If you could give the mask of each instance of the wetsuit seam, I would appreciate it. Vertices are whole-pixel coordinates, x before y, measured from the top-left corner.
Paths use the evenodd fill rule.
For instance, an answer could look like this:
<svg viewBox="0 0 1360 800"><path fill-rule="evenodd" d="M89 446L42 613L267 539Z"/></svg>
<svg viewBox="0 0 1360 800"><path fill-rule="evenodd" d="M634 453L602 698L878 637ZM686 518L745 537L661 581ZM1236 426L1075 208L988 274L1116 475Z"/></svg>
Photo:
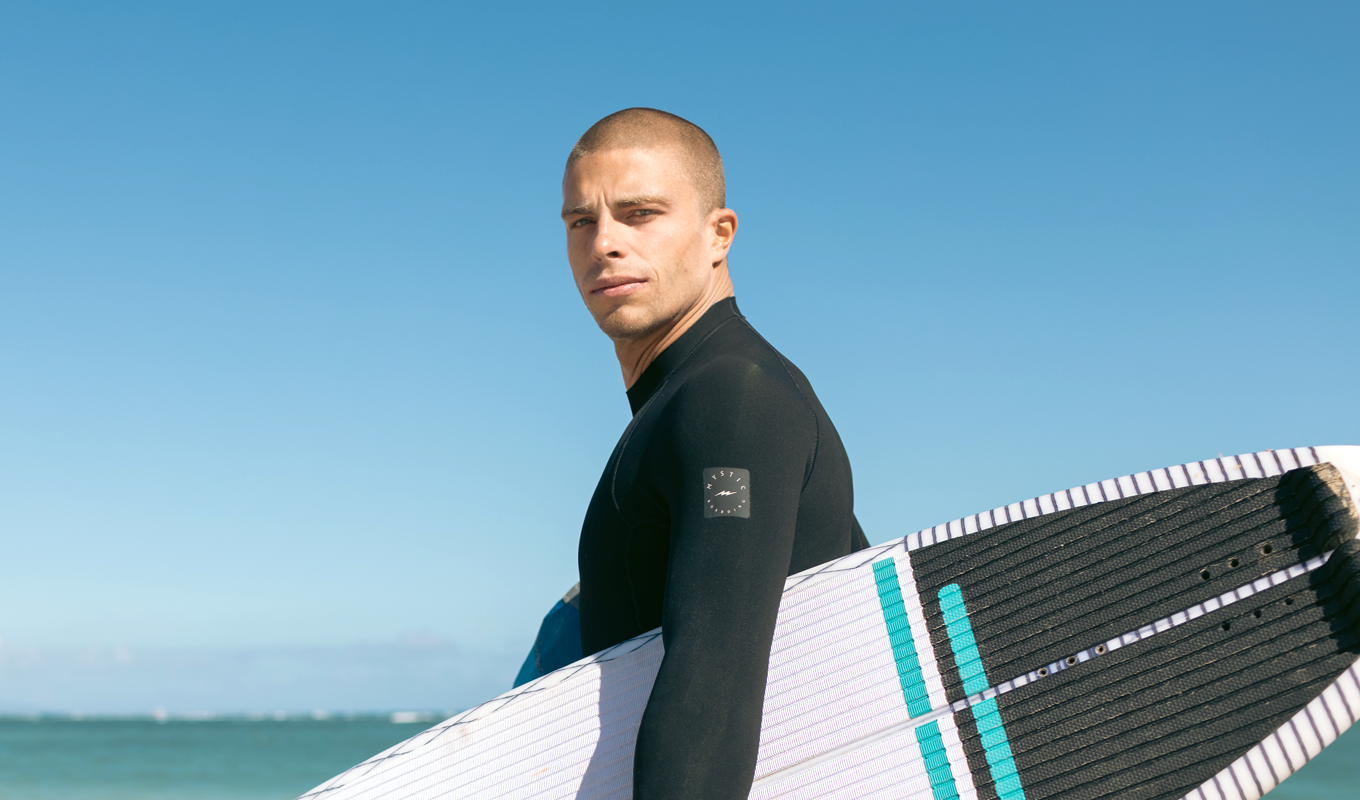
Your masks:
<svg viewBox="0 0 1360 800"><path fill-rule="evenodd" d="M631 572L631 545L635 527L623 513L617 495L617 473L638 422L661 392L668 380L664 382L647 401L634 417L625 433L625 438L616 458L610 478L610 494L617 515L623 522L628 532L625 538L624 571L629 586L629 598L634 611L634 618L639 630L641 629L640 612L637 599L635 586Z"/></svg>
<svg viewBox="0 0 1360 800"><path fill-rule="evenodd" d="M611 499L616 511L626 524L630 524L622 511L617 495L617 474L628 446L639 422L656 399L669 381L667 379L644 404L633 418L625 431L622 443L618 450L618 454L614 461L610 476L610 489Z"/></svg>
<svg viewBox="0 0 1360 800"><path fill-rule="evenodd" d="M768 348L772 351L792 383L797 390L813 422L814 434L811 462L805 472L805 477L801 489L805 491L814 471L818 451L820 435L820 423L816 412L806 394L792 374L785 359L749 322L743 315L737 315L744 325Z"/></svg>

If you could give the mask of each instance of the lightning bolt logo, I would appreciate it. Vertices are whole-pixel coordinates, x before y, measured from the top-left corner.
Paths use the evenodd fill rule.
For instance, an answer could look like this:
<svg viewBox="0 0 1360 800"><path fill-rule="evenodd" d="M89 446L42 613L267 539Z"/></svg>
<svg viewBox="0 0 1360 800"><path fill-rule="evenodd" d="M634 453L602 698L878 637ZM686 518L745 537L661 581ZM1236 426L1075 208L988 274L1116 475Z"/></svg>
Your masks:
<svg viewBox="0 0 1360 800"><path fill-rule="evenodd" d="M747 469L727 467L710 467L705 469L703 474L704 502L704 518L726 517L748 519L751 515L750 494L750 473Z"/></svg>

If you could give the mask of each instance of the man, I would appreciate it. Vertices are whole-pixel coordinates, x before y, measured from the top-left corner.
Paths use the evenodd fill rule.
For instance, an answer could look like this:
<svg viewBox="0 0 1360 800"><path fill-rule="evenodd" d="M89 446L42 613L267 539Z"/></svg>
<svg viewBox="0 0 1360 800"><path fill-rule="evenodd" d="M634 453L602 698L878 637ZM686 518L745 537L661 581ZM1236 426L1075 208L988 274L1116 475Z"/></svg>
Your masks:
<svg viewBox="0 0 1360 800"><path fill-rule="evenodd" d="M579 544L581 644L586 656L661 625L666 652L638 733L634 769L635 798L746 798L753 780L770 648L785 577L868 546L854 516L850 463L836 431L804 375L758 335L736 308L727 257L738 226L737 214L726 206L722 160L706 132L682 118L654 109L632 108L607 116L589 129L571 151L563 180L563 212L571 270L588 311L614 344L633 416L609 460L587 511Z"/></svg>

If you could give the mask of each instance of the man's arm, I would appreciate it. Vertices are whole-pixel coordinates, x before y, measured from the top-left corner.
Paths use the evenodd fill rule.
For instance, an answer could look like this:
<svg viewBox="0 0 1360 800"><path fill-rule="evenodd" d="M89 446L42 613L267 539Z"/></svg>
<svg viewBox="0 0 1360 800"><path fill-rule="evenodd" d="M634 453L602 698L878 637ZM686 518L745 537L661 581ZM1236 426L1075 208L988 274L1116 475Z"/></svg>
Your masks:
<svg viewBox="0 0 1360 800"><path fill-rule="evenodd" d="M745 367L735 375L724 369L686 386L669 433L673 471L659 488L670 504L671 534L662 627L666 653L640 726L635 759L634 797L643 800L666 798L738 799L748 796L756 762L770 649L782 591L790 563L800 495L815 453L816 421L796 387ZM749 494L746 517L738 505L742 491ZM745 471L750 477L721 474L733 469Z"/></svg>

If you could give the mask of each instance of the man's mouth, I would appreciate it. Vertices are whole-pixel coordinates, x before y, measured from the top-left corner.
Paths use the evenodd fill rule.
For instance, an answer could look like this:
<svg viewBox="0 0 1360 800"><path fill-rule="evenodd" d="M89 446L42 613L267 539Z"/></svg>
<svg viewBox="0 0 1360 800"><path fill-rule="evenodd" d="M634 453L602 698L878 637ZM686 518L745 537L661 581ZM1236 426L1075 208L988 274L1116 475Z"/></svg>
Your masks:
<svg viewBox="0 0 1360 800"><path fill-rule="evenodd" d="M601 285L592 290L592 294L610 298L628 295L638 290L645 281L636 278L626 277L619 277L601 281Z"/></svg>

